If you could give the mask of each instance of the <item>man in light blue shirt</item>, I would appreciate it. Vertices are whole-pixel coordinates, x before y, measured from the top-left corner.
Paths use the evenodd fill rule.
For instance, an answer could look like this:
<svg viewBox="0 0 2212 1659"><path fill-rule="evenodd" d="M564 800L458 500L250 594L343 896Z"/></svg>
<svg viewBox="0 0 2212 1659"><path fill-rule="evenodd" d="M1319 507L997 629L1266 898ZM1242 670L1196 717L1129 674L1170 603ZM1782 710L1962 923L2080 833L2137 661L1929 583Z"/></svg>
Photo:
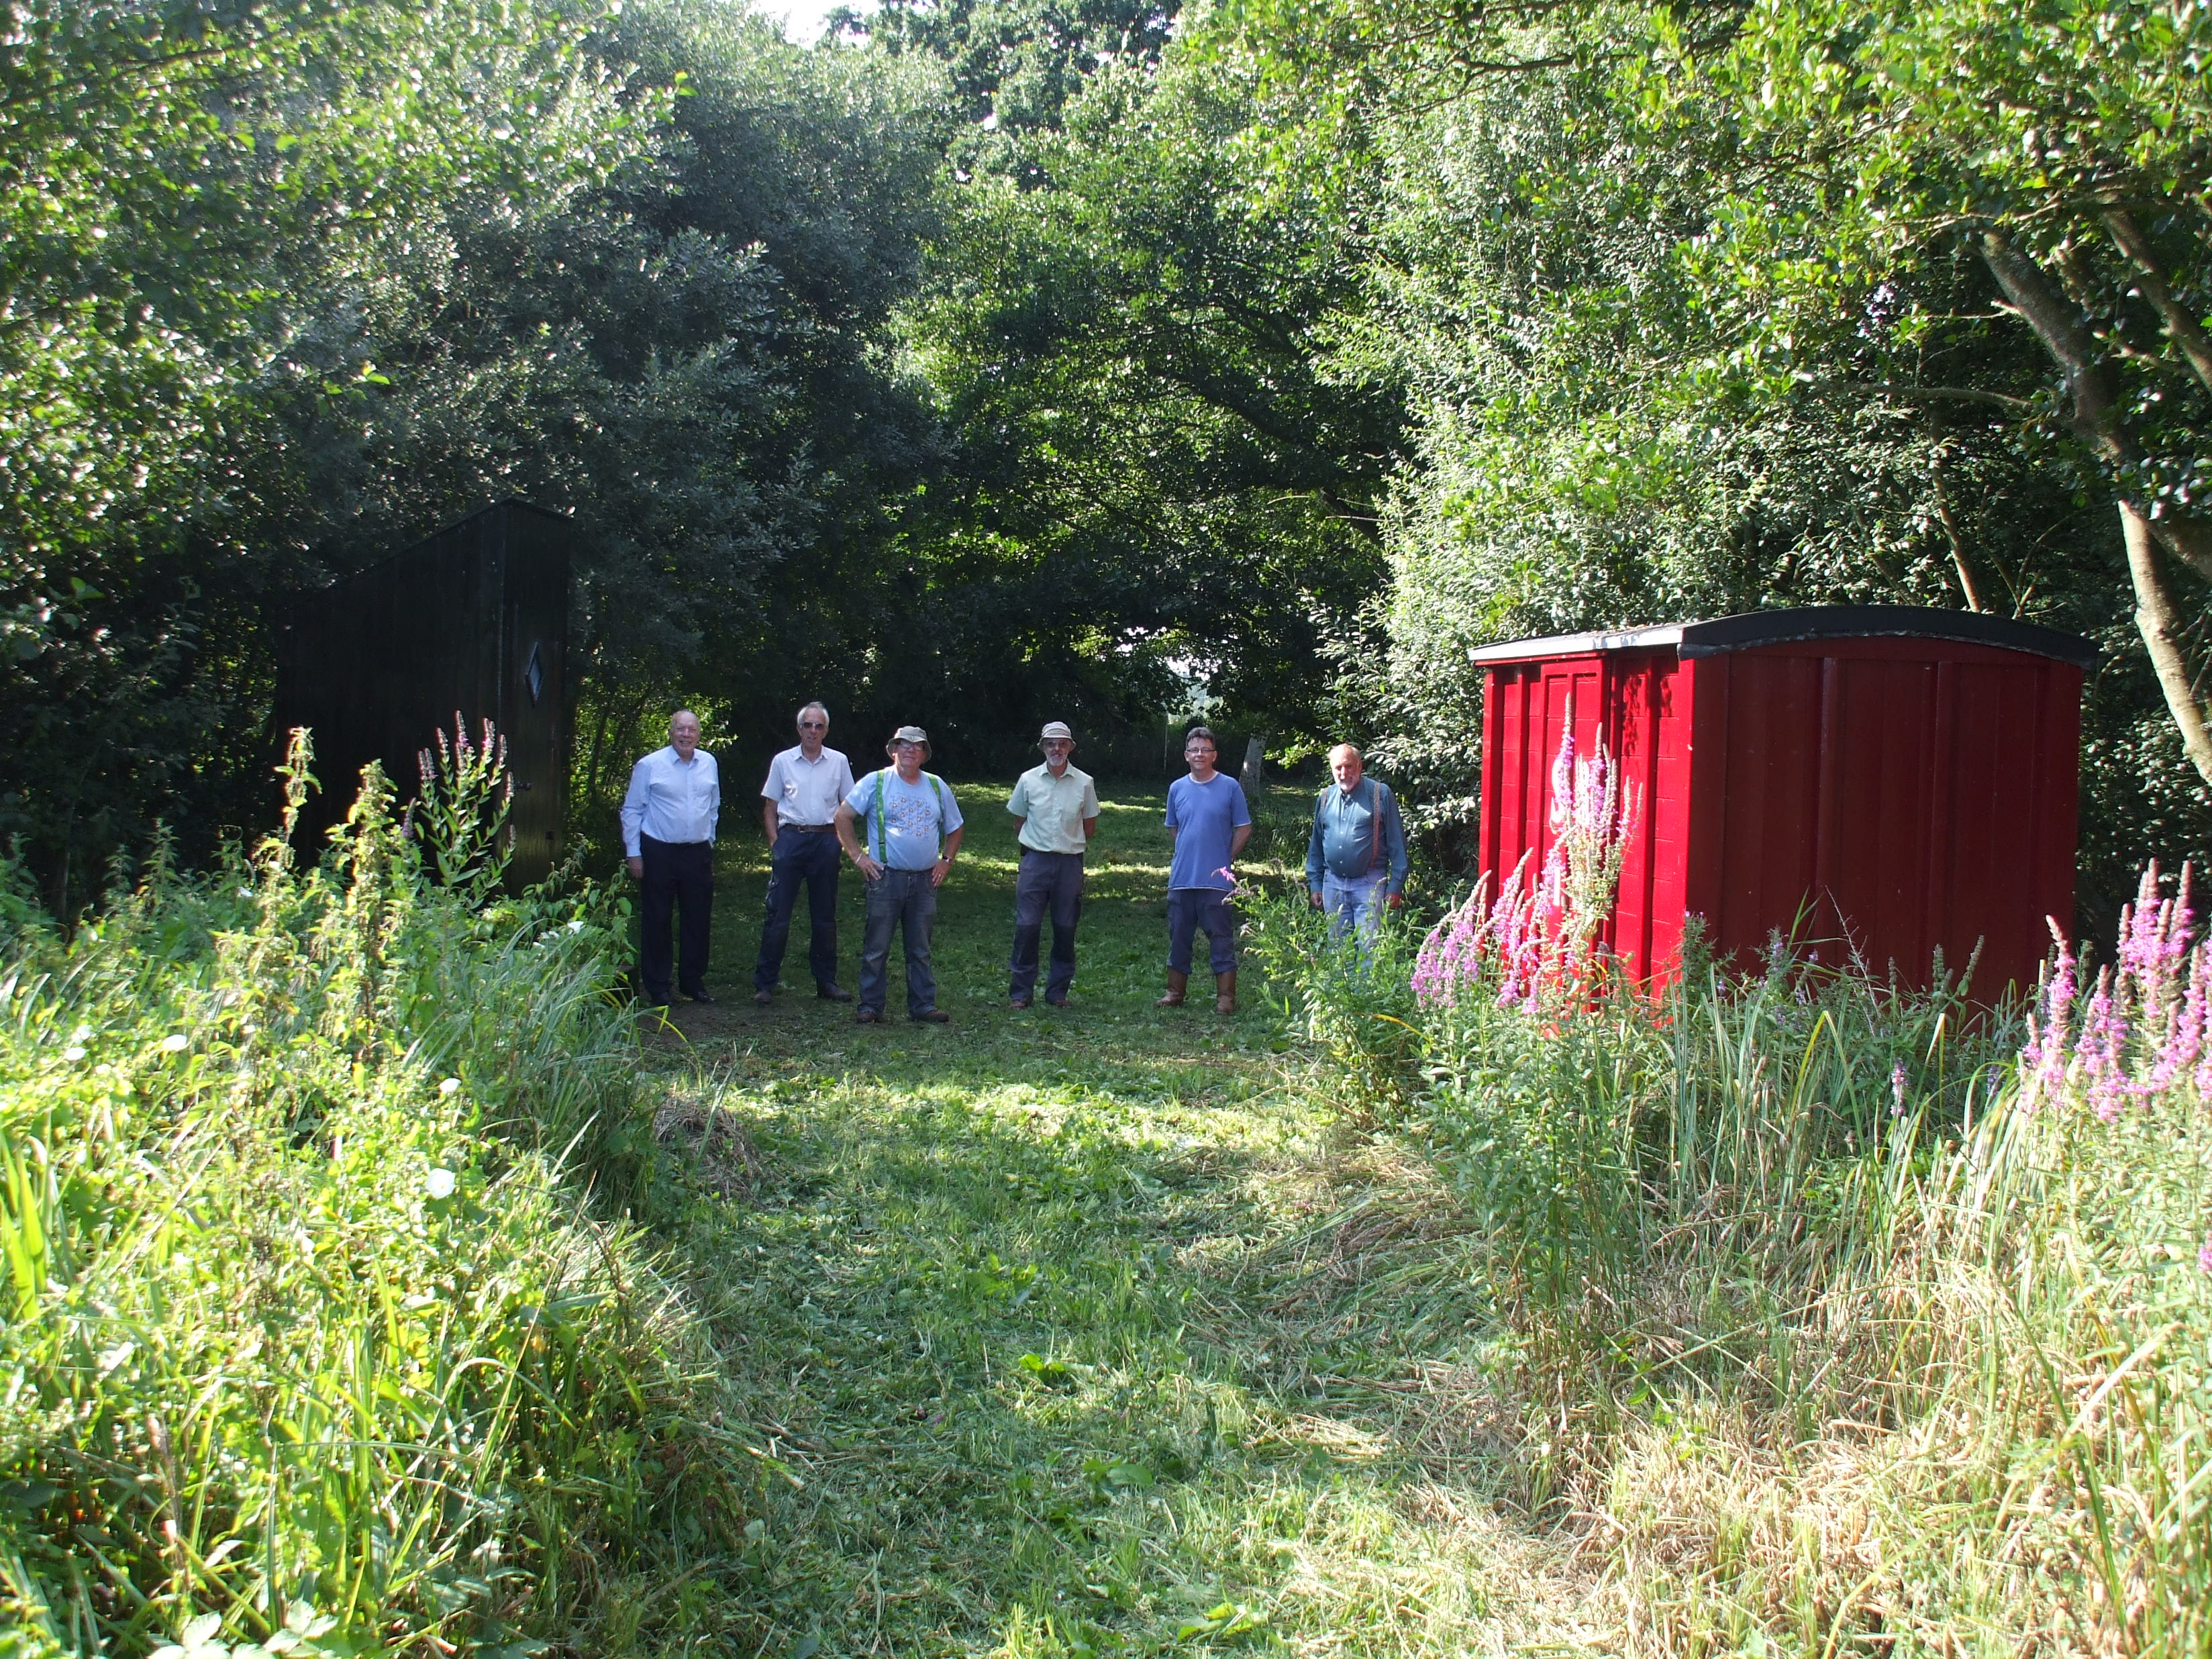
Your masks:
<svg viewBox="0 0 2212 1659"><path fill-rule="evenodd" d="M1184 753L1190 773L1170 785L1164 821L1173 839L1168 896L1170 949L1167 991L1156 1006L1171 1007L1184 1006L1195 931L1203 930L1210 941L1210 965L1217 984L1216 1012L1225 1015L1236 1012L1237 963L1234 918L1229 902L1234 881L1232 864L1252 833L1252 820L1240 783L1216 769L1217 744L1210 729L1198 725L1188 732Z"/></svg>
<svg viewBox="0 0 2212 1659"><path fill-rule="evenodd" d="M713 884L712 854L720 801L717 764L713 756L699 748L701 727L696 713L680 708L670 720L670 744L636 762L620 814L629 872L641 886L639 981L647 1004L665 1008L671 1002L672 908L681 910L681 938L677 957L677 981L686 996L702 1004L714 1001L706 987Z"/></svg>
<svg viewBox="0 0 2212 1659"><path fill-rule="evenodd" d="M931 948L937 890L949 875L964 834L961 813L951 787L921 768L930 749L926 732L915 726L901 726L886 748L894 765L865 775L837 811L835 821L840 842L867 883L856 1022L868 1024L884 1020L888 993L887 960L894 929L902 932L909 1018L933 1024L945 1024L949 1017L937 1006ZM862 819L869 825L865 845L858 830Z"/></svg>
<svg viewBox="0 0 2212 1659"><path fill-rule="evenodd" d="M1393 793L1385 783L1364 777L1364 755L1355 744L1341 744L1328 757L1334 782L1317 798L1305 865L1310 903L1329 915L1331 939L1340 939L1354 928L1370 939L1379 927L1381 908L1399 908L1409 869L1401 817Z"/></svg>

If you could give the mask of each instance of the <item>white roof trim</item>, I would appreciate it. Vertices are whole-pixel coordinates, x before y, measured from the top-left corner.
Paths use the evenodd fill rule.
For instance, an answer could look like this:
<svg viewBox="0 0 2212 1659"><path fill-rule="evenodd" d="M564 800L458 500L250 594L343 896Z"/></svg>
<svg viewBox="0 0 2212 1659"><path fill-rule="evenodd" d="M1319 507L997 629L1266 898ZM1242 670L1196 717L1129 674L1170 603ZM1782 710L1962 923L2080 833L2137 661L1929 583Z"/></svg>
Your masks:
<svg viewBox="0 0 2212 1659"><path fill-rule="evenodd" d="M1515 641L1474 648L1468 653L1470 663L1481 664L1582 654L1615 650L1680 646L1683 637L1683 624L1674 624L1626 630L1600 631Z"/></svg>

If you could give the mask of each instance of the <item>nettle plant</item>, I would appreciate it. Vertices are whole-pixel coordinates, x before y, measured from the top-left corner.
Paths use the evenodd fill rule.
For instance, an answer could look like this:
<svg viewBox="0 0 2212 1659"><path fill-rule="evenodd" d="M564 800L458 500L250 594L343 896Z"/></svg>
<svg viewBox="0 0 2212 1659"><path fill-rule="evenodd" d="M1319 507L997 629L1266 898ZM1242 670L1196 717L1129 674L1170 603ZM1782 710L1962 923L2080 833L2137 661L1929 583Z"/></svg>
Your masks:
<svg viewBox="0 0 2212 1659"><path fill-rule="evenodd" d="M1447 914L1425 939L1416 960L1412 988L1424 1008L1455 1008L1480 997L1534 1012L1553 994L1576 1003L1598 993L1615 977L1612 957L1598 937L1614 904L1626 845L1642 808L1638 791L1623 781L1601 734L1587 756L1578 751L1570 721L1551 767L1550 848L1534 881L1528 879L1528 854L1491 896L1486 871L1466 901Z"/></svg>

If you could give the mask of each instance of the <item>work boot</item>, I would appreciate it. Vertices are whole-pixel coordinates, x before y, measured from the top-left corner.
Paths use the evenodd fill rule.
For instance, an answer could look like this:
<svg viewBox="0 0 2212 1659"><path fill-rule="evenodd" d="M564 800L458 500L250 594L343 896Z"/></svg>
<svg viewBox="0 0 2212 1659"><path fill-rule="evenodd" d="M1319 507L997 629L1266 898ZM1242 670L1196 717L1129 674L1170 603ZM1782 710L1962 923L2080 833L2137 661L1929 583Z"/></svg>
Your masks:
<svg viewBox="0 0 2212 1659"><path fill-rule="evenodd" d="M1188 975L1170 969L1167 975L1168 988L1166 994L1156 1000L1156 1007L1179 1007L1184 1006Z"/></svg>
<svg viewBox="0 0 2212 1659"><path fill-rule="evenodd" d="M1237 971L1232 969L1226 972L1216 975L1217 991L1216 1012L1221 1015L1231 1015L1237 1011L1236 992Z"/></svg>

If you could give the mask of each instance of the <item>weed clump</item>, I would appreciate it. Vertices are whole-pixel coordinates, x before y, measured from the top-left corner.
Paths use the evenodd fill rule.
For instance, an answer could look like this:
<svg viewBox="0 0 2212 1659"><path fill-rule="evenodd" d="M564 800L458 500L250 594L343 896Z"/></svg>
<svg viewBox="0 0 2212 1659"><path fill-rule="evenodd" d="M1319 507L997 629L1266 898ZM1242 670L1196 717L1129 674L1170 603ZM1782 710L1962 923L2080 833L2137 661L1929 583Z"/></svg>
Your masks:
<svg viewBox="0 0 2212 1659"><path fill-rule="evenodd" d="M1724 973L1695 951L1663 988L1626 981L1597 944L1611 884L1545 873L1454 908L1419 945L1402 931L1365 954L1308 939L1271 957L1281 994L1387 1127L1424 1152L1462 1206L1496 1320L1485 1365L1466 1382L1517 1425L1512 1497L1574 1534L1632 1652L2072 1650L2196 1655L2212 1636L2212 1068L2205 1064L2212 948L2197 941L2187 891L2166 898L2154 871L2124 926L2112 969L2088 977L2063 942L2032 1017L1972 1006L1962 979L1911 991L1863 968L1823 969L1775 942L1763 971ZM1578 777L1563 793L1593 825L1621 817ZM1580 869L1604 873L1601 835L1571 850Z"/></svg>
<svg viewBox="0 0 2212 1659"><path fill-rule="evenodd" d="M658 1276L631 1215L653 1201L652 1119L637 1092L617 970L620 918L600 893L570 881L507 899L486 874L495 778L448 770L404 829L374 768L322 861L300 869L283 833L206 879L156 869L72 939L11 919L0 971L0 1229L8 1268L0 1344L0 1578L18 1653L366 1654L392 1650L533 1653L591 1607L599 1579L655 1549L710 1547L743 1524L701 1383L703 1350L680 1296ZM285 773L288 833L310 783L302 733Z"/></svg>

